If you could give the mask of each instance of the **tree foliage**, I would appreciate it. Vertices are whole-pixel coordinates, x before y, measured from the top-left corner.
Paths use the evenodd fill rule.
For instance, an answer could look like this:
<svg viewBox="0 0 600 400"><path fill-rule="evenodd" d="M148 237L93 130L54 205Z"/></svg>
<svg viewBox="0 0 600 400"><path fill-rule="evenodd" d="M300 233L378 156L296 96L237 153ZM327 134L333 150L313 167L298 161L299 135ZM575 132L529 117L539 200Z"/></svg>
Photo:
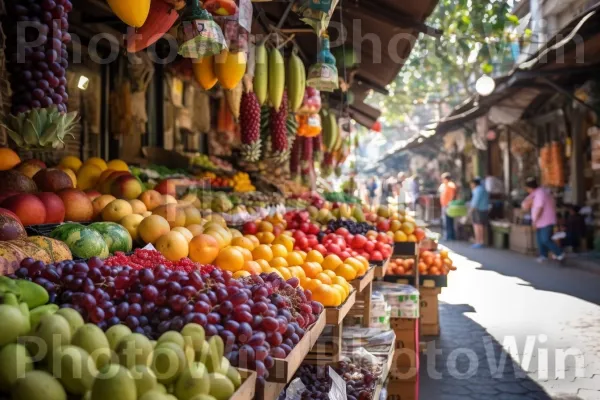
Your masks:
<svg viewBox="0 0 600 400"><path fill-rule="evenodd" d="M438 6L428 21L428 25L444 30L442 37L437 39L426 35L420 37L400 74L390 86L392 95L381 99L380 105L384 111L385 120L389 123L402 121L404 116L411 115L416 105L428 103L438 104L442 102L454 106L473 93L476 80L483 74L497 74L507 72L514 63L511 48L517 41L514 27L519 23L518 18L510 13L513 4L513 0L440 0Z"/></svg>

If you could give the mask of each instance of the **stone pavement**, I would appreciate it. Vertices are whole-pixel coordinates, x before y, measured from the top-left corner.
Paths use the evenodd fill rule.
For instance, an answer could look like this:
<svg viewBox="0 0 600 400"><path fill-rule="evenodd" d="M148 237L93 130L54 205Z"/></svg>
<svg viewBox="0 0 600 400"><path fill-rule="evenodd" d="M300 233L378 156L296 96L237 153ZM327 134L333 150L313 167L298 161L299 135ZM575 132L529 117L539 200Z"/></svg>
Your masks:
<svg viewBox="0 0 600 400"><path fill-rule="evenodd" d="M449 275L449 287L444 289L440 297L441 336L427 342L427 352L421 356L420 379L421 400L468 400L472 399L533 400L565 399L600 400L600 275L551 263L540 265L530 258L510 252L491 249L473 250L466 244L452 243L448 246L457 253L454 257L458 270Z"/></svg>

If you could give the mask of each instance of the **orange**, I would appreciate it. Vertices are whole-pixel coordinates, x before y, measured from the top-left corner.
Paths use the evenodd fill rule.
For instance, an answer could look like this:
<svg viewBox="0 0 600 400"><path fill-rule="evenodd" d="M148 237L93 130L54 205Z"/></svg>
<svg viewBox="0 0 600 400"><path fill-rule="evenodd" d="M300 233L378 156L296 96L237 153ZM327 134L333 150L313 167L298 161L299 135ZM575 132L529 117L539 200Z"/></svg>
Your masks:
<svg viewBox="0 0 600 400"><path fill-rule="evenodd" d="M344 261L344 263L353 267L356 272L358 277L363 276L366 272L366 270L362 262L357 259L353 257L350 257Z"/></svg>
<svg viewBox="0 0 600 400"><path fill-rule="evenodd" d="M232 238L236 238L243 237L242 233L238 230L233 228L229 228L229 232L231 233L232 237Z"/></svg>
<svg viewBox="0 0 600 400"><path fill-rule="evenodd" d="M262 244L258 246L252 251L253 260L265 260L266 262L270 262L273 258L273 253L271 249L268 245Z"/></svg>
<svg viewBox="0 0 600 400"><path fill-rule="evenodd" d="M313 299L321 303L326 307L335 307L341 304L341 296L339 292L335 289L328 285L323 284L316 287L313 293Z"/></svg>
<svg viewBox="0 0 600 400"><path fill-rule="evenodd" d="M183 227L176 227L171 230L173 233L173 231L181 233L186 239L188 242L188 243L192 240L193 236L193 234L187 229Z"/></svg>
<svg viewBox="0 0 600 400"><path fill-rule="evenodd" d="M186 227L191 225L200 224L202 221L202 217L199 210L193 206L188 206L183 208L186 218L185 225Z"/></svg>
<svg viewBox="0 0 600 400"><path fill-rule="evenodd" d="M261 265L254 261L246 261L244 265L243 270L248 272L252 274L258 275L258 274L262 273L262 269Z"/></svg>
<svg viewBox="0 0 600 400"><path fill-rule="evenodd" d="M101 169L101 171L108 169L107 164L104 160L98 157L92 157L88 159L87 159L83 165L83 166L88 165L94 165Z"/></svg>
<svg viewBox="0 0 600 400"><path fill-rule="evenodd" d="M170 227L168 221L162 217L157 215L152 215L147 217L139 224L138 228L138 232L140 237L144 243L154 243L158 238L167 233L170 232Z"/></svg>
<svg viewBox="0 0 600 400"><path fill-rule="evenodd" d="M399 230L394 233L393 238L395 242L407 242L408 240L408 236L404 231L400 230Z"/></svg>
<svg viewBox="0 0 600 400"><path fill-rule="evenodd" d="M352 266L346 264L342 264L335 271L337 275L344 277L347 281L351 281L355 279L357 275L357 273Z"/></svg>
<svg viewBox="0 0 600 400"><path fill-rule="evenodd" d="M266 272L271 269L272 269L268 262L267 261L263 259L253 261L255 262L261 267L262 271L262 272Z"/></svg>
<svg viewBox="0 0 600 400"><path fill-rule="evenodd" d="M449 257L449 251L447 250L440 250L440 252L439 253L442 259L448 259Z"/></svg>
<svg viewBox="0 0 600 400"><path fill-rule="evenodd" d="M301 255L297 252L292 251L287 255L286 260L287 260L289 265L295 266L299 266L303 264L305 262L304 261Z"/></svg>
<svg viewBox="0 0 600 400"><path fill-rule="evenodd" d="M414 234L410 234L409 236L408 234L407 240L408 242L412 242L414 243L418 242L417 238Z"/></svg>
<svg viewBox="0 0 600 400"><path fill-rule="evenodd" d="M212 236L218 243L220 249L225 248L227 245L226 239L224 237L219 231L214 230L212 231L208 230L203 233L203 234Z"/></svg>
<svg viewBox="0 0 600 400"><path fill-rule="evenodd" d="M326 257L325 258L322 264L323 269L336 270L343 262L340 258L340 257L334 254L331 254Z"/></svg>
<svg viewBox="0 0 600 400"><path fill-rule="evenodd" d="M275 239L275 237L273 233L269 232L260 232L256 234L256 236L261 244L271 244Z"/></svg>
<svg viewBox="0 0 600 400"><path fill-rule="evenodd" d="M279 257L286 258L288 254L288 250L287 249L284 245L279 244L275 244L271 246L271 248L274 257Z"/></svg>
<svg viewBox="0 0 600 400"><path fill-rule="evenodd" d="M329 285L332 283L332 279L328 274L322 273L320 273L314 278L319 280L325 284Z"/></svg>
<svg viewBox="0 0 600 400"><path fill-rule="evenodd" d="M179 207L175 204L165 204L157 207L152 211L154 215L159 215L166 219L169 223L172 228L179 226L185 226L186 220L186 215L184 210Z"/></svg>
<svg viewBox="0 0 600 400"><path fill-rule="evenodd" d="M215 265L220 268L227 271L236 272L240 270L244 267L245 261L244 256L241 251L236 248L232 247L228 247L221 250L218 255L215 261Z"/></svg>
<svg viewBox="0 0 600 400"><path fill-rule="evenodd" d="M306 278L305 283L303 286L304 289L309 290L314 293L317 287L324 284L322 282L316 279L314 279Z"/></svg>
<svg viewBox="0 0 600 400"><path fill-rule="evenodd" d="M289 252L293 251L294 247L295 240L292 237L284 235L280 235L274 240L273 244L283 245L287 250Z"/></svg>
<svg viewBox="0 0 600 400"><path fill-rule="evenodd" d="M323 270L323 273L329 276L332 280L333 283L333 279L337 277L336 273L333 271L329 270L325 270L324 272Z"/></svg>
<svg viewBox="0 0 600 400"><path fill-rule="evenodd" d="M252 253L247 249L242 247L236 246L230 246L236 248L237 250L241 252L244 257L244 260L247 261L253 261Z"/></svg>
<svg viewBox="0 0 600 400"><path fill-rule="evenodd" d="M322 264L324 260L323 256L319 251L315 250L311 250L307 253L306 260L308 262L316 262L320 264Z"/></svg>
<svg viewBox="0 0 600 400"><path fill-rule="evenodd" d="M290 271L287 267L279 267L281 268L277 268L277 269L281 274L286 281L292 278L292 275Z"/></svg>
<svg viewBox="0 0 600 400"><path fill-rule="evenodd" d="M260 245L260 242L256 236L252 235L244 235L244 237L250 240L254 244L254 248L255 248Z"/></svg>
<svg viewBox="0 0 600 400"><path fill-rule="evenodd" d="M305 272L307 277L311 278L315 278L318 274L323 272L323 268L317 263L311 262L307 262L302 265L302 267Z"/></svg>
<svg viewBox="0 0 600 400"><path fill-rule="evenodd" d="M333 284L338 285L344 288L345 290L345 296L347 297L349 294L351 290L351 287L345 279L346 278L344 278L340 276L335 276L337 277L333 279Z"/></svg>
<svg viewBox="0 0 600 400"><path fill-rule="evenodd" d="M187 239L180 232L172 231L162 236L157 240L155 245L156 249L162 253L164 257L171 261L178 261L182 258L187 257L189 253L189 247Z"/></svg>
<svg viewBox="0 0 600 400"><path fill-rule="evenodd" d="M232 246L236 246L244 248L250 251L253 251L256 246L255 246L254 242L249 239L245 237L235 237L232 241Z"/></svg>
<svg viewBox="0 0 600 400"><path fill-rule="evenodd" d="M194 225L188 225L186 228L191 232L193 236L197 236L203 233L203 229L201 225L197 224L192 224Z"/></svg>
<svg viewBox="0 0 600 400"><path fill-rule="evenodd" d="M102 212L107 205L116 199L114 196L110 195L106 194L108 195L102 195L93 200L92 203L94 211L93 216L94 214L94 218L97 218Z"/></svg>
<svg viewBox="0 0 600 400"><path fill-rule="evenodd" d="M410 235L414 232L416 227L414 223L412 222L403 222L402 225L402 230L406 235Z"/></svg>
<svg viewBox="0 0 600 400"><path fill-rule="evenodd" d="M258 225L258 231L261 232L273 232L273 226L270 222L266 221L261 221Z"/></svg>
<svg viewBox="0 0 600 400"><path fill-rule="evenodd" d="M277 269L277 268L284 267L288 267L288 264L284 257L275 257L269 262L270 266Z"/></svg>
<svg viewBox="0 0 600 400"><path fill-rule="evenodd" d="M291 273L294 277L297 277L301 281L307 278L306 275L306 274L302 268L298 266L291 266L293 267L289 267L289 269Z"/></svg>
<svg viewBox="0 0 600 400"><path fill-rule="evenodd" d="M193 237L189 244L189 258L193 261L204 265L213 263L218 255L220 250L219 244L215 238L209 235L201 234Z"/></svg>
<svg viewBox="0 0 600 400"><path fill-rule="evenodd" d="M109 161L106 165L108 169L111 169L117 171L124 171L129 172L129 168L127 164L123 161L118 159L114 159L114 160Z"/></svg>
<svg viewBox="0 0 600 400"><path fill-rule="evenodd" d="M306 261L307 255L307 253L305 251L299 250L296 252L299 253L301 255L303 262Z"/></svg>
<svg viewBox="0 0 600 400"><path fill-rule="evenodd" d="M242 270L235 272L232 277L235 279L238 279L248 277L252 275L250 272Z"/></svg>

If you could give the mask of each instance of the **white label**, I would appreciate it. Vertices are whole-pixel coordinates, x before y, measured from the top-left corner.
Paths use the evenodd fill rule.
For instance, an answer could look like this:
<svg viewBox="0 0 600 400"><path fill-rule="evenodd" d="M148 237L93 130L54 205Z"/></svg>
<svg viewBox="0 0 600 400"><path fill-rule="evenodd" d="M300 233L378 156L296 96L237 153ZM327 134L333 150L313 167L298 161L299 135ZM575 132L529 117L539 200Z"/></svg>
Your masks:
<svg viewBox="0 0 600 400"><path fill-rule="evenodd" d="M346 391L346 384L344 380L329 366L329 374L332 380L332 384L331 389L329 393L329 400L347 400Z"/></svg>

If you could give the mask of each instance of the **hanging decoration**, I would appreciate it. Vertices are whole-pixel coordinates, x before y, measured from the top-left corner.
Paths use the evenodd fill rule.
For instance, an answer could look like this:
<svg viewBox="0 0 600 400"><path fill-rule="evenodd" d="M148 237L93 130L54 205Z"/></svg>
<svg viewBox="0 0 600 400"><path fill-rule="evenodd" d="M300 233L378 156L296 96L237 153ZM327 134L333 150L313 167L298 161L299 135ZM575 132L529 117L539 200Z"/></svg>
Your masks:
<svg viewBox="0 0 600 400"><path fill-rule="evenodd" d="M326 33L321 36L321 50L318 54L316 64L314 64L309 68L308 75L307 84L312 87L321 91L331 92L339 87L338 76L338 72L336 66L336 60L330 51L330 44L328 35Z"/></svg>
<svg viewBox="0 0 600 400"><path fill-rule="evenodd" d="M253 11L251 0L207 0L203 5L212 15L215 21L222 29L226 42L228 48L230 52L236 52L240 51L248 53Z"/></svg>
<svg viewBox="0 0 600 400"><path fill-rule="evenodd" d="M110 7L117 17L127 24L135 28L139 28L143 26L150 12L151 0L107 0Z"/></svg>
<svg viewBox="0 0 600 400"><path fill-rule="evenodd" d="M376 121L375 121L370 130L374 132L381 133L382 129L382 125L380 121L378 120Z"/></svg>
<svg viewBox="0 0 600 400"><path fill-rule="evenodd" d="M320 37L327 29L338 2L338 0L297 0L293 6L293 10L298 14L303 22L312 27L315 32Z"/></svg>
<svg viewBox="0 0 600 400"><path fill-rule="evenodd" d="M209 12L199 6L199 0L189 0L188 4L183 12L182 21L178 29L178 40L180 44L178 53L183 57L192 58L200 58L204 56L216 55L227 49L227 45L222 31Z"/></svg>
<svg viewBox="0 0 600 400"><path fill-rule="evenodd" d="M129 28L126 41L128 52L138 52L153 44L157 41L166 33L170 30L178 19L179 15L175 9L169 4L162 0L155 0L151 2L149 13L143 25L138 29Z"/></svg>

